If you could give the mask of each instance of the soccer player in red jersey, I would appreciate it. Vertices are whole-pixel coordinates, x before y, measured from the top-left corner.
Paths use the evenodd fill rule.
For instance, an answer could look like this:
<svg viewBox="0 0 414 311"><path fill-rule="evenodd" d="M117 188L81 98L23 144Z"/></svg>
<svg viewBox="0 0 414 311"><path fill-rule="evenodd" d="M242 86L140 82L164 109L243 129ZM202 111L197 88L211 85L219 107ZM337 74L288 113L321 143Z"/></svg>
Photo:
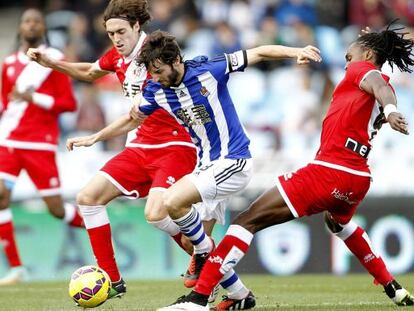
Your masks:
<svg viewBox="0 0 414 311"><path fill-rule="evenodd" d="M45 53L59 59L63 57L61 51L45 46L45 34L46 30L44 18L41 12L35 9L28 9L22 15L19 28L19 47L16 52L5 58L2 70L2 83L1 90L3 109L0 121L0 241L4 246L6 257L11 269L8 275L0 280L0 285L7 285L21 281L24 276L25 271L18 253L12 221L12 214L9 206L12 189L22 169L26 170L46 204L50 213L57 218L62 219L70 225L79 227L83 226L82 219L74 205L64 202L60 193L60 182L56 159L56 153L59 135L58 117L61 113L76 110L76 103L69 78L63 74L41 66L27 58L26 51L33 46L44 49Z"/></svg>
<svg viewBox="0 0 414 311"><path fill-rule="evenodd" d="M321 144L315 158L311 163L295 172L279 176L274 187L263 193L247 210L236 217L222 241L206 262L194 290L189 295L179 298L175 304L157 310L162 311L180 310L209 311L207 297L223 275L237 264L248 250L254 234L262 229L298 218L324 212L326 224L331 232L343 240L352 253L356 256L368 272L375 278L375 282L381 284L389 298L399 306L414 305L414 297L405 289L401 287L387 269L381 257L373 250L367 233L352 220L357 207L364 198L370 186L371 176L367 161L371 148L371 141L383 123L388 122L392 129L403 134L408 134L407 124L404 117L397 109L397 102L393 89L389 83L389 77L379 71L385 62L396 66L402 71L411 72L410 66L414 64L412 51L414 44L412 40L404 38L405 34L387 28L384 32L364 34L351 44L346 54L346 71L345 76L335 89L330 107L322 125Z"/></svg>
<svg viewBox="0 0 414 311"><path fill-rule="evenodd" d="M145 208L145 217L150 224L172 236L177 243L192 255L192 245L183 238L178 226L174 223L162 205L162 196L165 190L182 177L193 171L197 161L196 148L186 130L167 112L161 109L148 118L137 131L135 122L125 125L123 117L93 135L68 139L67 145L69 150L82 146L90 146L99 141L106 140L124 133L126 127L131 131L128 136L126 148L112 159L100 170L77 196L77 202L82 213L96 259L99 266L107 272L113 282L110 297L122 296L126 291L125 283L122 279L116 263L111 238L111 228L105 206L115 198L122 195L134 198L140 198L148 196ZM125 96L133 101L135 96L140 95L147 76L145 66L138 66L134 60L138 55L147 35L141 29L150 19L147 0L111 0L104 13L104 20L107 33L114 46L95 63L72 63L54 59L48 56L39 49L32 49L27 52L30 57L44 66L60 71L80 80L93 81L111 72L115 72L123 87ZM199 208L207 232L211 234L215 222L224 223L224 212L225 204L215 206ZM235 273L232 278L222 284L229 293L238 297L237 302L242 303L246 295L249 291Z"/></svg>

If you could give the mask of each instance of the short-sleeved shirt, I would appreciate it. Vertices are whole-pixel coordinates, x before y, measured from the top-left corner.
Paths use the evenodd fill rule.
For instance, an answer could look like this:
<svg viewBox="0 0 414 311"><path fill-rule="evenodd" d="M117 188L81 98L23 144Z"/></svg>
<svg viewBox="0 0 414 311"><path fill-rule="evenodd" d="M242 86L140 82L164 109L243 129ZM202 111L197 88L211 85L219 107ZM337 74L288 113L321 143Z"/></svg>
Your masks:
<svg viewBox="0 0 414 311"><path fill-rule="evenodd" d="M367 158L371 148L371 142L385 121L382 106L378 103L373 95L366 92L360 88L361 82L365 79L367 75L373 71L378 71L382 76L384 80L388 83L389 77L381 73L373 63L365 61L353 62L349 64L345 76L335 89L332 98L331 104L322 125L321 144L315 159L317 162L333 164L333 167L349 168L355 173L369 176L370 172L367 162Z"/></svg>
<svg viewBox="0 0 414 311"><path fill-rule="evenodd" d="M126 146L129 147L152 148L158 148L173 145L180 145L194 147L190 137L186 130L179 125L175 119L170 116L167 112L161 110L145 120L145 122L136 130L131 131L128 135ZM146 38L146 35L143 31L138 42L131 54L126 57L120 54L114 47L102 56L95 64L102 70L115 72L122 85L125 97L131 99L142 92L143 85L149 76L144 65L138 66L135 60Z"/></svg>
<svg viewBox="0 0 414 311"><path fill-rule="evenodd" d="M139 109L147 115L154 113L160 110L166 110L188 130L199 150L200 166L219 159L230 159L251 158L249 147L250 142L244 129L238 117L227 87L230 72L243 71L247 64L247 56L245 51L239 51L231 54L225 54L209 60L204 55L184 62L185 72L183 79L179 86L166 88L150 79L143 93L144 98Z"/></svg>

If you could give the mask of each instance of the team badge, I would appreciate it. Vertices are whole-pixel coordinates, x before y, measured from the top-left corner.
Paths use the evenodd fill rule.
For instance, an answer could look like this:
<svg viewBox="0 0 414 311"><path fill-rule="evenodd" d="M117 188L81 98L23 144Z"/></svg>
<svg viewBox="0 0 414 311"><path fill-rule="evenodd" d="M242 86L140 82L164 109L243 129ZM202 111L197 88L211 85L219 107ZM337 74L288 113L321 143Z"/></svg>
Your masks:
<svg viewBox="0 0 414 311"><path fill-rule="evenodd" d="M211 94L210 93L204 85L200 90L200 94L205 97L207 97Z"/></svg>

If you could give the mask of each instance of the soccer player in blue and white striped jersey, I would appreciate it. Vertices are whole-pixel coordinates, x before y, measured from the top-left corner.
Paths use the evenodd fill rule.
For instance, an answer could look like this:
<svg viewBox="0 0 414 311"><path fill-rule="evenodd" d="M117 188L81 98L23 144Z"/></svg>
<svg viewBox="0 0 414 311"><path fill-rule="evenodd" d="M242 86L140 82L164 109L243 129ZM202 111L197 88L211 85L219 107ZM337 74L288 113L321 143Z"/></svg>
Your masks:
<svg viewBox="0 0 414 311"><path fill-rule="evenodd" d="M318 48L310 46L303 48L293 48L281 46L265 46L223 55L210 60L202 56L183 62L180 49L174 37L163 32L157 31L148 36L137 62L145 65L152 78L143 91L143 97L131 111L131 118L142 121L146 116L158 109L165 109L181 124L186 127L198 148L199 164L194 172L184 177L165 191L163 199L164 205L172 219L177 223L182 233L188 237L194 246L196 270L192 280L196 281L203 265L214 246L210 238L206 236L197 210L192 205L203 201L206 209L244 189L250 181L252 174L252 162L249 147L250 142L244 129L240 122L228 90L227 85L230 73L237 71L244 71L247 65L252 65L264 60L273 60L285 58L297 58L298 64L306 64L312 61L321 61ZM195 310L201 305L191 305L188 310ZM187 303L181 302L181 307Z"/></svg>

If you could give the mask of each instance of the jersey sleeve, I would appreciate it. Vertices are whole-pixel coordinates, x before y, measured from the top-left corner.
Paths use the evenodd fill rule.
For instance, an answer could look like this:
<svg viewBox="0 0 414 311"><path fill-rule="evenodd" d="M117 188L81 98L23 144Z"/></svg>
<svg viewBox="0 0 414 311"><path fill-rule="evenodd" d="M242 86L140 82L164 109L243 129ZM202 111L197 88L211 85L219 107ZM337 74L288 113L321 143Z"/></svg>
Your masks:
<svg viewBox="0 0 414 311"><path fill-rule="evenodd" d="M99 66L101 70L110 71L114 72L115 70L114 64L115 62L116 50L114 47L107 51L102 57L101 56L97 62L96 62Z"/></svg>
<svg viewBox="0 0 414 311"><path fill-rule="evenodd" d="M1 92L0 111L0 115L2 111L5 110L8 100L8 95L10 91L10 84L7 78L7 73L6 75L7 69L6 63L2 65L1 85Z"/></svg>
<svg viewBox="0 0 414 311"><path fill-rule="evenodd" d="M245 50L241 50L236 52L228 54L224 54L214 58L209 62L211 67L210 71L212 72L216 79L220 80L221 77L227 77L230 73L238 71L244 71L248 64L247 61L247 54Z"/></svg>
<svg viewBox="0 0 414 311"><path fill-rule="evenodd" d="M144 89L142 93L143 98L139 107L140 111L147 115L149 115L159 108L161 108L157 103L155 99L155 89L152 85L151 81L148 81L148 83Z"/></svg>
<svg viewBox="0 0 414 311"><path fill-rule="evenodd" d="M53 72L54 76L54 80L56 81L54 91L54 102L50 110L58 114L65 112L74 112L77 108L77 103L74 94L71 81L69 77L61 72Z"/></svg>
<svg viewBox="0 0 414 311"><path fill-rule="evenodd" d="M368 73L372 71L376 71L381 72L370 62L364 61L362 62L353 62L349 64L346 73L346 79L350 82L360 88L360 84L364 79Z"/></svg>

